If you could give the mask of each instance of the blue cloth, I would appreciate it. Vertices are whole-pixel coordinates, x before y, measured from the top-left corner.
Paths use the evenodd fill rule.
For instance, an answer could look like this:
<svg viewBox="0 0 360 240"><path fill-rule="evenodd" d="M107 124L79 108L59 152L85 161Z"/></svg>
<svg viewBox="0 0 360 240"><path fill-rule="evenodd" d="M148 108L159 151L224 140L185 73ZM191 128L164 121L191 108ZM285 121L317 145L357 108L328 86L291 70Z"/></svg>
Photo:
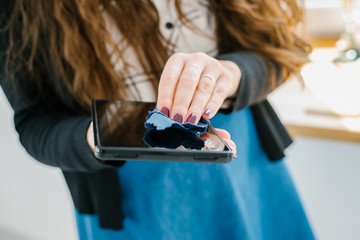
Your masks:
<svg viewBox="0 0 360 240"><path fill-rule="evenodd" d="M205 240L266 239L298 239L314 239L312 232L293 183L284 161L270 162L268 158L261 147L249 108L228 115L218 114L212 119L212 125L228 130L237 145L238 157L228 164L179 163L171 162L127 162L123 167L118 169L118 175L122 189L124 218L124 229L119 231L99 228L97 217L93 215L76 213L80 240L89 239L103 240L122 239L130 240L187 239Z"/></svg>
<svg viewBox="0 0 360 240"><path fill-rule="evenodd" d="M201 118L197 125L189 123L181 124L169 118L158 110L156 109L149 113L146 119L145 126L147 130L144 136L144 142L152 147L162 147L174 149L183 146L186 148L196 149L200 149L204 147L204 141L198 136L208 131L209 127L209 121Z"/></svg>

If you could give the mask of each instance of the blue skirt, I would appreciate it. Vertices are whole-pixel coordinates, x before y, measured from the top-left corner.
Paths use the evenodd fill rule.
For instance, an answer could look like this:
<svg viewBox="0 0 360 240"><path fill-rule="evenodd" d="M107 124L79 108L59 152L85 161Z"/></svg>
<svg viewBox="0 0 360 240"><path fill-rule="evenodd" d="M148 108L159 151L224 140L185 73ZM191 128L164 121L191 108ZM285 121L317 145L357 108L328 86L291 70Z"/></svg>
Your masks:
<svg viewBox="0 0 360 240"><path fill-rule="evenodd" d="M248 108L228 115L218 114L211 120L213 126L228 130L237 146L238 157L228 164L180 163L168 162L128 162L122 167L118 169L118 174L122 192L122 204L125 217L123 230L100 229L96 215L76 213L80 240L90 239L101 240L124 239L128 240L191 239L201 240L265 239L314 239L312 232L295 188L286 166L283 160L274 163L269 161L260 144L250 110Z"/></svg>

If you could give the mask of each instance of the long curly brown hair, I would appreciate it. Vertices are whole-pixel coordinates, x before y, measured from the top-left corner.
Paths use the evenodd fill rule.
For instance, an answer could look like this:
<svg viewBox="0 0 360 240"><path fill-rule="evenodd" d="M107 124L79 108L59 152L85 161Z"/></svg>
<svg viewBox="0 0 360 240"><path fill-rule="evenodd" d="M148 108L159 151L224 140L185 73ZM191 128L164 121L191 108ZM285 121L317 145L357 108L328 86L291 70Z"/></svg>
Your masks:
<svg viewBox="0 0 360 240"><path fill-rule="evenodd" d="M159 28L159 14L152 0L47 0L40 1L14 0L10 19L5 29L9 34L10 43L6 53L6 69L11 79L25 71L29 80L34 80L38 84L43 81L44 75L39 66L46 64L51 66L53 73L63 82L79 104L88 109L93 98L122 99L126 96L124 74L116 73L108 49L112 49L123 63L123 73L126 73L131 63L127 62L124 56L124 48L130 46L135 50L136 56L146 73L153 73L148 76L156 89L163 67L170 54L168 50L171 44L162 35ZM302 18L302 8L297 0L207 0L209 5L215 15L217 28L216 33L217 44L220 53L241 50L254 51L267 57L272 76L274 82L276 65L280 66L284 81L290 76L298 73L302 65L308 61L308 55L311 50L310 46L295 34L295 29ZM107 28L104 13L113 21L122 35L124 44L119 45L113 38ZM181 0L174 0L178 15L183 23L191 25L184 15L181 8ZM17 32L21 40L17 41Z"/></svg>

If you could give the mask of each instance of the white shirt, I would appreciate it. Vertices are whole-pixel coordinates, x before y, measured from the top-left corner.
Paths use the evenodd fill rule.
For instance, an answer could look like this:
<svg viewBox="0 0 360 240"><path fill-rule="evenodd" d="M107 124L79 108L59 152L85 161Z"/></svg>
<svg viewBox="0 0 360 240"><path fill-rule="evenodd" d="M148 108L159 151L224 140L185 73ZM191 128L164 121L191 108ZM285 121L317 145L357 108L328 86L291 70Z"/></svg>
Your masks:
<svg viewBox="0 0 360 240"><path fill-rule="evenodd" d="M203 0L182 0L182 10L184 14L197 28L201 29L202 33L182 25L177 15L174 0L167 1L165 0L152 0L158 10L160 19L160 30L163 36L171 42L175 47L169 51L173 53L180 52L188 53L199 52L203 52L214 57L217 53L217 47L215 39L215 18L209 9L207 1ZM119 43L120 49L124 50L124 56L131 65L129 73L126 77L126 83L129 94L129 100L156 101L156 94L153 88L136 57L135 53L131 47L125 47L122 42L122 37L115 24L111 22L110 18L105 16L107 26L115 42ZM111 54L111 60L117 72L122 72L123 64L116 54ZM113 52L108 47L109 53ZM134 85L136 83L136 89Z"/></svg>

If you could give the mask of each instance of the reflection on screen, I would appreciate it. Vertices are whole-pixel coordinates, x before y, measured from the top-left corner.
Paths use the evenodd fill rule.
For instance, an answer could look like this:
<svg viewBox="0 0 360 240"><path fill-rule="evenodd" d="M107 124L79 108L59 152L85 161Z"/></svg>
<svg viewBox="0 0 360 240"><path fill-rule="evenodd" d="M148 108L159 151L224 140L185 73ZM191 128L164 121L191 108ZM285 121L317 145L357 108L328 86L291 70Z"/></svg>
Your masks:
<svg viewBox="0 0 360 240"><path fill-rule="evenodd" d="M155 103L144 103L120 101L97 101L96 106L96 110L98 117L100 145L107 146L137 147L147 147L142 138L146 130L144 124L148 112L153 110L155 107Z"/></svg>
<svg viewBox="0 0 360 240"><path fill-rule="evenodd" d="M215 151L220 151L225 149L226 147L226 146L222 140L214 133L213 132L211 128L210 131L200 136L205 141L205 145L203 149L202 147L202 150Z"/></svg>
<svg viewBox="0 0 360 240"><path fill-rule="evenodd" d="M218 137L214 131L210 128L209 130L210 131L199 136L204 142L204 147L200 149L202 150L205 151L222 151L227 149L227 148L223 141ZM180 150L192 150L183 146L181 146L175 149Z"/></svg>

